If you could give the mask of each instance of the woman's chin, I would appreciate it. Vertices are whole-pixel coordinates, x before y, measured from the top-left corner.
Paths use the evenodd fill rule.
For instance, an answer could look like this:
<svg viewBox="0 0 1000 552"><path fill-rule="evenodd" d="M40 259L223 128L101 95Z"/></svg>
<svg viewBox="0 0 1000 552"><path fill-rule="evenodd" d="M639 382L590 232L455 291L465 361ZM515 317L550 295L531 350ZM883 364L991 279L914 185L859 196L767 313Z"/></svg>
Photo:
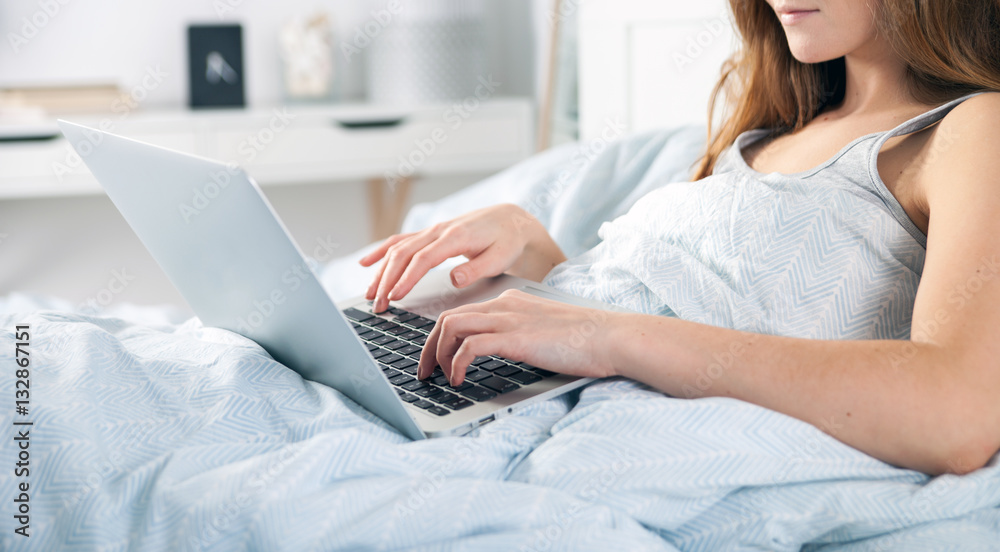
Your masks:
<svg viewBox="0 0 1000 552"><path fill-rule="evenodd" d="M792 47L791 52L796 60L804 64L815 64L833 60L844 56L842 53L838 54L827 52L819 52L812 49L804 48L797 49Z"/></svg>

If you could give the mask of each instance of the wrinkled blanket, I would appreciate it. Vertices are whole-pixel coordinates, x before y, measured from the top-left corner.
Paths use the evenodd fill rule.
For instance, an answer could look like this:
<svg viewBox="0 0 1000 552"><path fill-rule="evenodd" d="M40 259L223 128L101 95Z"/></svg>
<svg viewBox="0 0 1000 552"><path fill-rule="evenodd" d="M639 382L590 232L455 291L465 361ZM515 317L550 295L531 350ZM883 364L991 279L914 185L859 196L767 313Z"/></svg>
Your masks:
<svg viewBox="0 0 1000 552"><path fill-rule="evenodd" d="M410 442L338 392L306 380L274 361L253 342L226 331L202 327L195 319L179 325L141 326L119 319L42 311L25 315L1 314L0 382L9 395L0 418L6 430L0 491L4 505L2 550L100 549L105 550L407 549L442 550L708 550L995 550L1000 540L1000 472L997 462L968 476L929 477L881 463L792 418L733 399L673 399L628 380L607 380L485 426L469 437ZM30 325L30 402L27 415L14 415L14 326ZM15 451L12 421L30 421L29 478L13 477ZM30 482L30 538L14 534L15 484Z"/></svg>
<svg viewBox="0 0 1000 552"><path fill-rule="evenodd" d="M302 379L246 338L156 309L118 309L95 317L73 312L68 304L14 294L0 298L0 424L7 428L0 452L0 550L652 550L830 550L847 551L1000 550L1000 468L996 461L971 475L930 477L890 466L842 444L810 425L760 407L729 399L675 399L623 379L604 380L485 426L466 437L411 442L335 390ZM409 230L497 201L514 201L536 214L571 256L596 245L600 223L625 213L644 193L688 175L702 132L687 130L647 134L614 143L562 148L536 158L443 201L415 209L407 221ZM327 266L323 281L335 296L355 295L368 276L354 269L355 254ZM14 330L19 324L30 327L28 374L16 372ZM31 381L24 415L15 411L17 377ZM27 503L27 538L14 532L22 525L17 509ZM14 472L21 461L30 473Z"/></svg>

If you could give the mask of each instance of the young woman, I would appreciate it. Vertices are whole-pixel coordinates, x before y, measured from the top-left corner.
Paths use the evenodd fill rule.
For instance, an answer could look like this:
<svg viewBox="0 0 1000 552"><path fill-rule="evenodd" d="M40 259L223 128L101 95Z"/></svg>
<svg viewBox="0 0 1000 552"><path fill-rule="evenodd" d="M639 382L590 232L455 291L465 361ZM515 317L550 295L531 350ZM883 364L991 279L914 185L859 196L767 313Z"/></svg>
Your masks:
<svg viewBox="0 0 1000 552"><path fill-rule="evenodd" d="M627 215L601 228L602 244L581 256L568 261L540 224L515 205L503 205L478 211L416 233L393 236L361 262L368 267L385 258L367 294L379 310L405 295L428 270L455 255L470 259L450 273L456 287L505 271L573 292L643 310L646 314L600 313L515 292L444 313L429 338L418 371L426 378L438 363L451 382L460 382L476 355L498 355L569 374L592 377L626 376L678 397L725 396L748 401L809 422L845 443L889 463L930 473L965 473L986 465L1000 446L1000 154L1000 72L1000 1L982 0L730 0L743 47L725 69L719 89L732 99L723 125L713 131L695 183L670 184L640 200ZM580 328L598 328L584 341Z"/></svg>

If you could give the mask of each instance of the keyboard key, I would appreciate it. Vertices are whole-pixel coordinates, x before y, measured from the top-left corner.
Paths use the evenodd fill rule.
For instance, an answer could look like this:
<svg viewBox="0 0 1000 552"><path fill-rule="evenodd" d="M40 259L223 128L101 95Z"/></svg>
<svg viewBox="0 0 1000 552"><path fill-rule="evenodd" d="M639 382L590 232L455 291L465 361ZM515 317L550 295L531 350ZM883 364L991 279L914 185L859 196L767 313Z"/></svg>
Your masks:
<svg viewBox="0 0 1000 552"><path fill-rule="evenodd" d="M415 353L417 353L417 358L419 358L419 354L422 349L421 347L414 345L407 345L397 350L398 354L407 356L411 356Z"/></svg>
<svg viewBox="0 0 1000 552"><path fill-rule="evenodd" d="M386 355L390 354L390 351L383 349L378 348L378 349L370 351L370 352L374 358L378 359L385 356Z"/></svg>
<svg viewBox="0 0 1000 552"><path fill-rule="evenodd" d="M384 335L373 339L369 342L379 345L386 343L392 342L396 341L394 337Z"/></svg>
<svg viewBox="0 0 1000 552"><path fill-rule="evenodd" d="M487 378L491 377L490 373L485 371L481 371L477 370L477 371L470 373L466 374L466 380L474 382L478 382Z"/></svg>
<svg viewBox="0 0 1000 552"><path fill-rule="evenodd" d="M398 336L399 339L412 340L419 338L426 335L417 330L411 330Z"/></svg>
<svg viewBox="0 0 1000 552"><path fill-rule="evenodd" d="M413 313L405 312L405 313L397 315L396 320L395 318L396 323L405 323L420 317Z"/></svg>
<svg viewBox="0 0 1000 552"><path fill-rule="evenodd" d="M439 394L445 392L440 388L432 385L428 385L427 387L414 391L414 394L426 398L431 399Z"/></svg>
<svg viewBox="0 0 1000 552"><path fill-rule="evenodd" d="M388 312L394 315L399 315L408 314L408 311L405 310L397 307L393 307L388 309Z"/></svg>
<svg viewBox="0 0 1000 552"><path fill-rule="evenodd" d="M424 328L430 329L435 323L434 321L423 317L419 317L406 323L410 326L417 329Z"/></svg>
<svg viewBox="0 0 1000 552"><path fill-rule="evenodd" d="M510 379L520 384L524 385L528 385L542 380L542 376L525 371L521 371L518 373L510 376Z"/></svg>
<svg viewBox="0 0 1000 552"><path fill-rule="evenodd" d="M387 365L391 365L393 363L406 358L399 355L393 353L393 354L386 355L378 359L379 362Z"/></svg>
<svg viewBox="0 0 1000 552"><path fill-rule="evenodd" d="M427 409L434 406L431 402L424 400L417 400L417 401L413 403L415 407L416 406L423 409Z"/></svg>
<svg viewBox="0 0 1000 552"><path fill-rule="evenodd" d="M351 319L361 323L365 323L376 318L370 314L353 308L350 308L343 311L346 316Z"/></svg>
<svg viewBox="0 0 1000 552"><path fill-rule="evenodd" d="M388 320L384 320L373 324L369 324L374 328L379 329L383 329L391 327L399 327L392 322Z"/></svg>
<svg viewBox="0 0 1000 552"><path fill-rule="evenodd" d="M400 372L388 367L384 367L383 372L386 376L389 379L393 378L402 374Z"/></svg>
<svg viewBox="0 0 1000 552"><path fill-rule="evenodd" d="M461 398L456 395L452 393L446 392L442 392L441 394L433 396L432 401L441 404L447 403L453 400Z"/></svg>
<svg viewBox="0 0 1000 552"><path fill-rule="evenodd" d="M518 385L503 379L496 377L490 377L478 383L481 385L499 393L505 393L519 388Z"/></svg>
<svg viewBox="0 0 1000 552"><path fill-rule="evenodd" d="M392 367L398 370L405 370L405 369L413 366L417 366L417 362L411 359L405 358L391 364Z"/></svg>
<svg viewBox="0 0 1000 552"><path fill-rule="evenodd" d="M493 359L485 363L478 365L478 368L483 370L492 371L503 367L508 365L498 360Z"/></svg>
<svg viewBox="0 0 1000 552"><path fill-rule="evenodd" d="M557 375L557 373L539 368L534 368L534 372L543 378L552 376Z"/></svg>
<svg viewBox="0 0 1000 552"><path fill-rule="evenodd" d="M522 372L519 368L511 366L505 366L494 371L494 374L505 377L509 377Z"/></svg>
<svg viewBox="0 0 1000 552"><path fill-rule="evenodd" d="M395 340L382 344L382 348L383 347L390 350L394 350L408 346L406 342Z"/></svg>
<svg viewBox="0 0 1000 552"><path fill-rule="evenodd" d="M442 375L430 378L430 381L436 385L440 386L444 386L449 384L448 378L442 374Z"/></svg>
<svg viewBox="0 0 1000 552"><path fill-rule="evenodd" d="M472 365L476 365L477 366L493 360L492 357L488 356L477 356L471 363Z"/></svg>
<svg viewBox="0 0 1000 552"><path fill-rule="evenodd" d="M410 331L408 328L394 324L390 326L381 328L382 331L388 334L394 335L398 335Z"/></svg>
<svg viewBox="0 0 1000 552"><path fill-rule="evenodd" d="M426 383L419 380L415 380L412 382L408 383L401 386L405 390L413 392L430 386Z"/></svg>
<svg viewBox="0 0 1000 552"><path fill-rule="evenodd" d="M457 398L443 405L454 410L460 410L467 407L472 406L474 403L464 398L456 397Z"/></svg>
<svg viewBox="0 0 1000 552"><path fill-rule="evenodd" d="M456 392L460 392L473 387L473 384L469 382L462 382L459 386L455 387L447 386L446 389Z"/></svg>
<svg viewBox="0 0 1000 552"><path fill-rule="evenodd" d="M377 349L378 349L378 345L373 343L365 343L365 345L369 352L371 352Z"/></svg>
<svg viewBox="0 0 1000 552"><path fill-rule="evenodd" d="M416 401L420 398L416 396L408 393L403 393L405 394L400 395L401 400L405 401L403 402L411 403Z"/></svg>
<svg viewBox="0 0 1000 552"><path fill-rule="evenodd" d="M413 343L422 346L426 344L427 336L422 336L422 337L415 339L411 340Z"/></svg>
<svg viewBox="0 0 1000 552"><path fill-rule="evenodd" d="M403 385L415 381L412 377L406 374L400 374L389 380L393 385Z"/></svg>
<svg viewBox="0 0 1000 552"><path fill-rule="evenodd" d="M378 337L383 334L377 331L364 328L364 332L359 334L360 338L367 341Z"/></svg>
<svg viewBox="0 0 1000 552"><path fill-rule="evenodd" d="M362 327L361 325L355 322L351 322L352 328L356 330L357 330Z"/></svg>
<svg viewBox="0 0 1000 552"><path fill-rule="evenodd" d="M435 407L428 408L427 411L440 416L444 416L450 413L447 409L437 406L433 406Z"/></svg>
<svg viewBox="0 0 1000 552"><path fill-rule="evenodd" d="M478 402L486 401L498 396L493 391L481 387L476 386L461 392L461 395Z"/></svg>

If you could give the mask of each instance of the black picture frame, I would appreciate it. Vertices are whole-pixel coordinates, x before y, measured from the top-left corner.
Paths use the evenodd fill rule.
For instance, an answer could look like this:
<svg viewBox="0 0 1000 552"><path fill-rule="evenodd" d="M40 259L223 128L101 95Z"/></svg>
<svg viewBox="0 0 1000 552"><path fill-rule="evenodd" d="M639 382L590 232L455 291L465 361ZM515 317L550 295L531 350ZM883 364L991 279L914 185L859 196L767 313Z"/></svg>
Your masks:
<svg viewBox="0 0 1000 552"><path fill-rule="evenodd" d="M238 24L196 24L188 26L189 106L194 109L207 108L245 108L245 95L244 86L245 78L243 58L242 26Z"/></svg>

